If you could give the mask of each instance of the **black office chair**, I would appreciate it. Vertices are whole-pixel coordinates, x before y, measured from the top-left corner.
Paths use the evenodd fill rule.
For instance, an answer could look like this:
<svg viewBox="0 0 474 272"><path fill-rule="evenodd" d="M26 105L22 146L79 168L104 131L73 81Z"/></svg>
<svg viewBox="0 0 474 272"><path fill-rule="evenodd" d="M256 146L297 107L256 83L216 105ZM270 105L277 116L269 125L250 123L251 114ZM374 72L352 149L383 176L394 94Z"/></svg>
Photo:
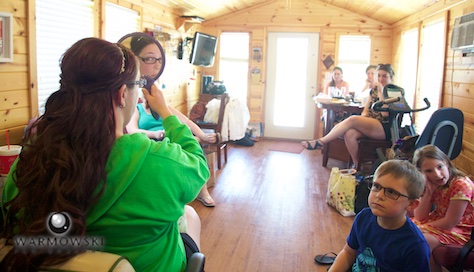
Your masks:
<svg viewBox="0 0 474 272"><path fill-rule="evenodd" d="M199 252L196 252L192 254L188 261L188 263L185 272L202 272L204 271L205 259L205 255Z"/></svg>
<svg viewBox="0 0 474 272"><path fill-rule="evenodd" d="M436 146L441 150L452 160L456 158L460 153L462 148L463 130L464 118L463 114L459 109L453 108L440 108L434 112L420 136L415 143L415 150L426 145L431 144Z"/></svg>

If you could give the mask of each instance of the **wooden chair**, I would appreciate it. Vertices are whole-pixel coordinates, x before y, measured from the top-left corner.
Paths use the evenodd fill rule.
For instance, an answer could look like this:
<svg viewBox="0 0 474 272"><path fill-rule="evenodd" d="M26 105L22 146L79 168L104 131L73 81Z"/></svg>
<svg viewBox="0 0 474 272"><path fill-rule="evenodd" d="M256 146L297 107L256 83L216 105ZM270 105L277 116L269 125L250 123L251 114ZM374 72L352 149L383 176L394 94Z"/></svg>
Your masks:
<svg viewBox="0 0 474 272"><path fill-rule="evenodd" d="M201 129L209 129L220 133L222 129L222 125L224 118L225 108L229 100L229 97L227 93L224 93L220 95L206 94L200 94L199 101L207 103L213 99L217 99L221 101L219 111L217 123L212 123L204 122L203 120L199 120L195 122ZM222 152L224 156L224 163L228 162L227 161L227 142L221 142L216 145L209 146L217 153L217 163L218 169L222 169Z"/></svg>

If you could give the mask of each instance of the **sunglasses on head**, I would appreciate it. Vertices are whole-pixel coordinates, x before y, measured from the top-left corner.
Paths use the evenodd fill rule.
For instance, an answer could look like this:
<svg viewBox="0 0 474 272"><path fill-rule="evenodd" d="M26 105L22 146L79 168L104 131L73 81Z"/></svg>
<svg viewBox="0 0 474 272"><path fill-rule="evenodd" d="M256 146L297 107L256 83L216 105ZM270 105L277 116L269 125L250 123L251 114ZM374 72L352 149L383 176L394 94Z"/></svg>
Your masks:
<svg viewBox="0 0 474 272"><path fill-rule="evenodd" d="M392 68L391 64L378 64L379 69L382 68L388 69L392 69Z"/></svg>

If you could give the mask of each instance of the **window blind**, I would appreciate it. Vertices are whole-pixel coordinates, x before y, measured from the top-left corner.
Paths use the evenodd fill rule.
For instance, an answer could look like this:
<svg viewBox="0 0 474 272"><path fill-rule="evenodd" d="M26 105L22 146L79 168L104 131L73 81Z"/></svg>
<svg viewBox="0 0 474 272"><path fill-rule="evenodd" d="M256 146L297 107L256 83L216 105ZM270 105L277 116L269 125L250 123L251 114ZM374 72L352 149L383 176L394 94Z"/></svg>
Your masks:
<svg viewBox="0 0 474 272"><path fill-rule="evenodd" d="M111 42L116 42L122 37L127 34L139 31L140 27L140 17L138 12L133 10L129 9L107 2L106 5L105 28L105 39Z"/></svg>
<svg viewBox="0 0 474 272"><path fill-rule="evenodd" d="M89 0L64 0L60 1L54 0L36 0L36 27L37 31L36 35L36 46L38 82L38 103L39 114L44 114L44 105L47 99L51 94L59 89L59 78L60 71L59 62L62 55L72 44L81 39L87 37L92 37L94 33L93 1Z"/></svg>

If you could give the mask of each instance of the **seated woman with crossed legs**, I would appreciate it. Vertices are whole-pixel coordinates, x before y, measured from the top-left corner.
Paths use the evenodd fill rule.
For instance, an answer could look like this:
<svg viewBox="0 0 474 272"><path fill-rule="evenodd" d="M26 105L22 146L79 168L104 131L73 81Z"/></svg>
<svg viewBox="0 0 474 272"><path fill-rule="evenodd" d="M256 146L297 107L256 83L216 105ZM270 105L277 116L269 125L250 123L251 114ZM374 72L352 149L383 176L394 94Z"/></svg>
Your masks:
<svg viewBox="0 0 474 272"><path fill-rule="evenodd" d="M371 90L369 98L360 117L356 115L351 116L338 124L326 135L324 137L314 140L301 142L302 145L309 150L321 149L326 144L336 139L341 136L344 136L344 140L353 162L356 166L358 164L358 160L357 156L359 147L357 141L360 138L366 137L372 139L381 140L385 139L390 140L390 126L387 113L378 112L371 110L371 106L373 103L383 99L383 87L391 82L394 75L394 72L390 64L379 64L377 68L378 84Z"/></svg>

